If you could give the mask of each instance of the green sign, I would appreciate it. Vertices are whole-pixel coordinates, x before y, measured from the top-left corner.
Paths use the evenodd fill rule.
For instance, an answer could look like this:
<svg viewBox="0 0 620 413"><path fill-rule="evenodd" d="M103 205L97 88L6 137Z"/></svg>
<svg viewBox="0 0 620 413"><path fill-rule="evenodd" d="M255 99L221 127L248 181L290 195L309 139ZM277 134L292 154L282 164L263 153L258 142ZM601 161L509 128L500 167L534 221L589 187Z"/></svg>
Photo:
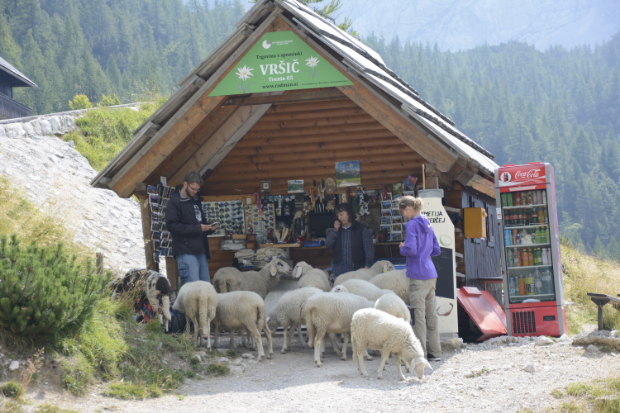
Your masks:
<svg viewBox="0 0 620 413"><path fill-rule="evenodd" d="M233 69L214 89L208 96L218 96L304 89L334 87L354 84L301 39L291 31L266 32L262 37L245 55Z"/></svg>

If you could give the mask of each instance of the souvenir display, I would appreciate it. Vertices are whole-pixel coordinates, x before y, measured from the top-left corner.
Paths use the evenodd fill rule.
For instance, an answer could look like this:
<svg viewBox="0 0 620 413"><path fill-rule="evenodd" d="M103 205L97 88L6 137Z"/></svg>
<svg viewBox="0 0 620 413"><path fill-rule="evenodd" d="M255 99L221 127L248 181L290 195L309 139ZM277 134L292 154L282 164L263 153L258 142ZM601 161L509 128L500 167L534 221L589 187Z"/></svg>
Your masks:
<svg viewBox="0 0 620 413"><path fill-rule="evenodd" d="M203 215L208 223L218 222L218 229L208 237L217 237L226 235L227 233L240 234L244 234L245 232L244 212L243 201L239 200L227 201L202 202L202 207Z"/></svg>
<svg viewBox="0 0 620 413"><path fill-rule="evenodd" d="M147 194L148 194L153 246L153 254L154 262L159 263L159 256L169 257L173 256L171 244L172 244L172 238L170 232L167 230L165 222L165 211L171 196L175 193L175 188L161 185L156 186L147 186Z"/></svg>
<svg viewBox="0 0 620 413"><path fill-rule="evenodd" d="M247 234L256 234L258 243L265 243L270 235L274 233L275 223L275 217L274 204L270 203L266 203L263 208L260 208L255 205L245 205L245 215Z"/></svg>

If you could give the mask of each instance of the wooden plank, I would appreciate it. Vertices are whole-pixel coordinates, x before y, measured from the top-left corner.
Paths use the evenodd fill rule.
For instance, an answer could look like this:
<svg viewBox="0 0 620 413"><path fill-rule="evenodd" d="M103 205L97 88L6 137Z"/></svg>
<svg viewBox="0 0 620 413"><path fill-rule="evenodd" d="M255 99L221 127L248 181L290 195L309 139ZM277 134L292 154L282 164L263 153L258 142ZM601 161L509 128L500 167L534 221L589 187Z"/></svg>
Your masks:
<svg viewBox="0 0 620 413"><path fill-rule="evenodd" d="M211 114L203 119L200 123L181 144L177 146L164 162L157 167L153 173L149 176L148 181L153 182L158 180L160 176L171 177L185 164L195 151L224 123L228 120L237 109L237 107L226 107L215 109Z"/></svg>
<svg viewBox="0 0 620 413"><path fill-rule="evenodd" d="M339 142L342 141L351 141L352 137L356 141L360 141L368 139L378 139L393 138L392 141L398 140L398 142L403 143L389 131L385 129L380 130L347 132L329 134L311 135L307 135L302 138L298 137L291 132L291 136L275 138L271 137L261 137L251 138L247 135L238 143L237 148L253 148L257 146L268 145L276 146L277 145L291 145L301 143Z"/></svg>
<svg viewBox="0 0 620 413"><path fill-rule="evenodd" d="M277 113L273 113L269 111L262 117L259 123L266 122L277 122L291 120L296 120L313 119L327 117L338 117L360 115L367 115L365 111L355 105L355 107L332 109L307 111L301 112Z"/></svg>
<svg viewBox="0 0 620 413"><path fill-rule="evenodd" d="M262 115L269 107L269 105L262 105L258 106L244 106L239 108L227 121L223 126L219 129L197 150L192 155L188 160L175 174L169 181L171 185L176 185L182 182L183 177L190 171L200 171L204 172L205 167L214 155L221 151L228 144L234 145L233 138L240 139ZM216 165L212 165L209 169L214 169ZM236 133L241 136L235 136Z"/></svg>
<svg viewBox="0 0 620 413"><path fill-rule="evenodd" d="M271 114L298 113L303 112L334 109L336 110L349 108L353 109L359 107L349 99L342 99L344 100L339 100L320 102L305 103L299 104L275 105L273 106L268 113Z"/></svg>
<svg viewBox="0 0 620 413"><path fill-rule="evenodd" d="M367 152L372 153L373 150L380 151L385 154L385 150L409 148L397 138L392 139L386 138L387 139L368 140L357 142L352 142L348 141L342 142L324 142L305 144L297 144L291 147L283 146L257 146L253 148L237 148L232 156L250 156L260 154L267 154L272 155L283 154L321 151L326 156L331 156L329 151L334 151L336 157L347 156L347 152L356 152L354 153Z"/></svg>
<svg viewBox="0 0 620 413"><path fill-rule="evenodd" d="M150 214L149 201L148 194L140 194L138 197L140 208L143 236L145 255L146 269L158 271L159 269L157 263L154 262L153 257L153 249Z"/></svg>
<svg viewBox="0 0 620 413"><path fill-rule="evenodd" d="M322 91L316 91L297 93L292 93L275 96L265 96L261 94L257 96L237 97L230 97L224 101L223 106L235 105L239 106L248 105L279 104L293 102L325 101L328 100L341 100L345 97L339 90L332 88L333 89Z"/></svg>
<svg viewBox="0 0 620 413"><path fill-rule="evenodd" d="M494 199L496 195L494 183L488 180L477 174L475 174L469 182L468 186Z"/></svg>
<svg viewBox="0 0 620 413"><path fill-rule="evenodd" d="M360 132L378 130L385 130L385 127L378 122L374 121L366 123L339 125L331 125L294 129L255 130L257 131L252 130L247 135L249 139L271 137L288 137L293 134L300 137L308 135L315 135L337 133L353 132L357 131Z"/></svg>
<svg viewBox="0 0 620 413"><path fill-rule="evenodd" d="M365 114L358 114L354 115L336 116L314 117L307 119L282 119L270 121L265 121L263 117L252 129L252 131L265 131L281 129L297 129L301 128L334 125L344 125L366 123L373 123L377 121L369 115Z"/></svg>
<svg viewBox="0 0 620 413"><path fill-rule="evenodd" d="M177 291L179 288L179 278L178 265L176 259L173 257L166 257L166 274L171 286L172 291Z"/></svg>

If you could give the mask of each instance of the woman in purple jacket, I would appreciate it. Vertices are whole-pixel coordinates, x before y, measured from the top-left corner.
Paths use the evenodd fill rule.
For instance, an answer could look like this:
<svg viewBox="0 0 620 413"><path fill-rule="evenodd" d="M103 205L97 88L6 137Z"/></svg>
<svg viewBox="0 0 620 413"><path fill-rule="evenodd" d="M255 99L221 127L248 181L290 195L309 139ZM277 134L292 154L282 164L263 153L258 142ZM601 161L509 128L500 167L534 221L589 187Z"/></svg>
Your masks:
<svg viewBox="0 0 620 413"><path fill-rule="evenodd" d="M441 251L433 229L429 221L421 212L423 205L422 199L404 195L399 204L403 218L407 219L405 241L400 243L400 254L406 257L407 266L406 275L410 279L409 290L409 295L412 323L414 332L422 344L429 361L439 361L441 356L441 350L438 327L438 320L436 312L437 306L435 295L437 273L431 257L440 255Z"/></svg>

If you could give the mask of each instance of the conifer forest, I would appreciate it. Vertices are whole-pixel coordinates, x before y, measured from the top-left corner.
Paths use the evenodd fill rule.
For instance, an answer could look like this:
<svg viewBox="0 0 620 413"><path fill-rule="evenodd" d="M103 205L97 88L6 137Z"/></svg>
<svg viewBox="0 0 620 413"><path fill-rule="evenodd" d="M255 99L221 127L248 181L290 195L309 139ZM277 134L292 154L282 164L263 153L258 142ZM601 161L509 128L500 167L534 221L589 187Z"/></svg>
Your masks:
<svg viewBox="0 0 620 413"><path fill-rule="evenodd" d="M558 45L541 52L527 43L511 42L495 46L483 45L466 51L442 52L430 44L402 43L397 39L383 39L371 34L361 39L381 55L386 64L418 91L420 96L453 120L459 129L494 154L498 165L539 161L552 163L555 169L561 232L575 244L601 255L620 260L620 32L609 41L599 45L578 47L568 50ZM38 85L39 89L15 89L15 99L33 108L34 115L69 110L69 101L83 93L95 104L105 95L116 94L122 103L134 102L149 94L170 95L180 81L231 33L245 11L238 0L0 0L0 55Z"/></svg>

